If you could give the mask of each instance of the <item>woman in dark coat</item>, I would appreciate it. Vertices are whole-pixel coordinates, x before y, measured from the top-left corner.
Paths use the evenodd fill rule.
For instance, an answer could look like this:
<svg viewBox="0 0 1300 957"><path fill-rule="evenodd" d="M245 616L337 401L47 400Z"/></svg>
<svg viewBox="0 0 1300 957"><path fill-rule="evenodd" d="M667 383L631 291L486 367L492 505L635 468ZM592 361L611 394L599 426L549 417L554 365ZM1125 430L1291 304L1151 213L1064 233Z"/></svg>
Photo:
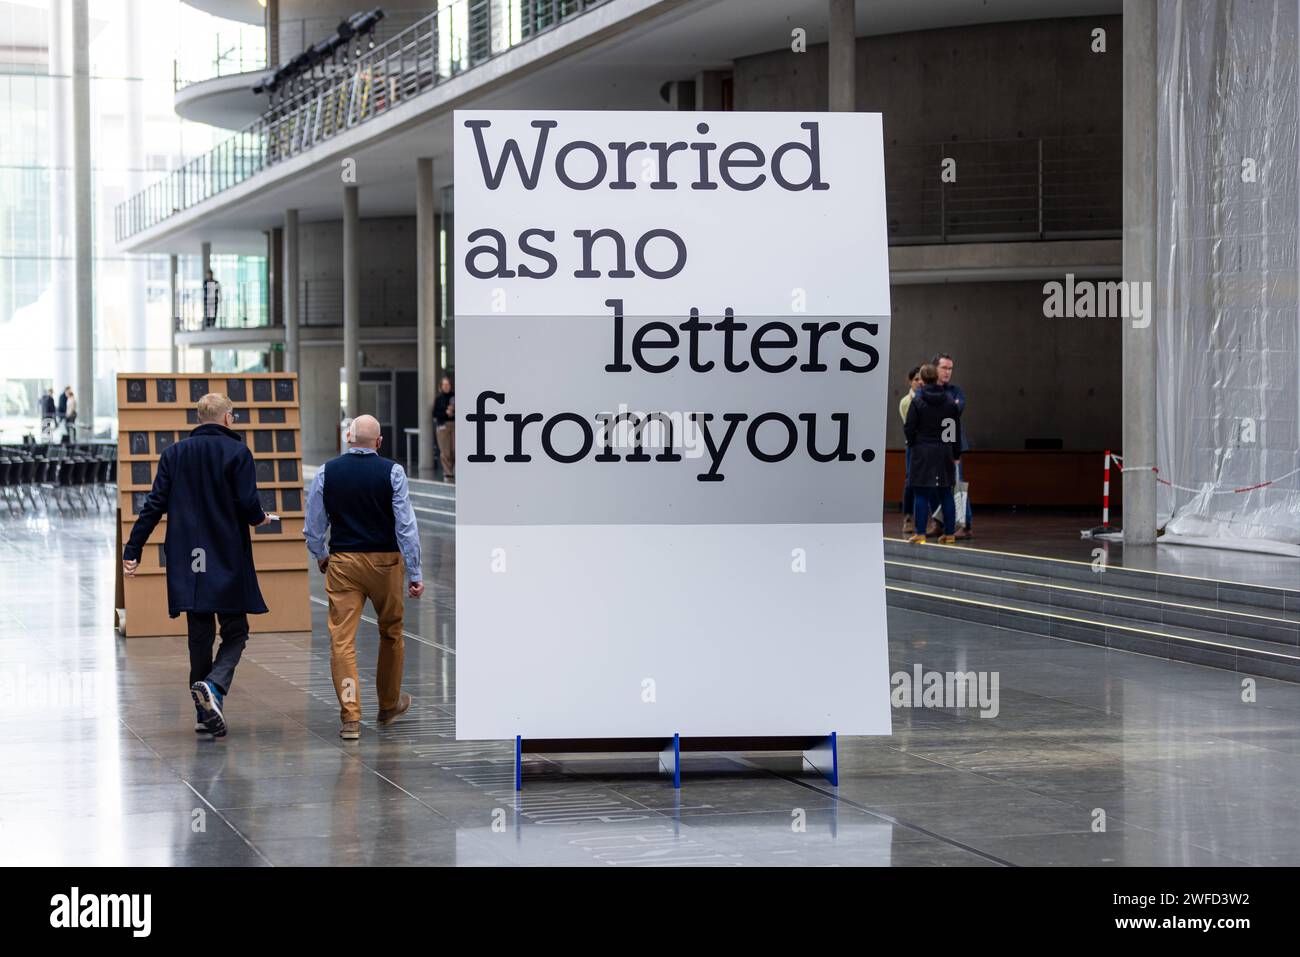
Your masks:
<svg viewBox="0 0 1300 957"><path fill-rule="evenodd" d="M933 364L926 364L919 369L923 387L914 397L908 409L904 432L911 455L910 483L914 492L916 533L910 541L924 543L927 518L937 505L942 507L943 527L942 543L955 542L955 506L953 492L955 481L955 464L961 455L961 408L938 382L938 370Z"/></svg>

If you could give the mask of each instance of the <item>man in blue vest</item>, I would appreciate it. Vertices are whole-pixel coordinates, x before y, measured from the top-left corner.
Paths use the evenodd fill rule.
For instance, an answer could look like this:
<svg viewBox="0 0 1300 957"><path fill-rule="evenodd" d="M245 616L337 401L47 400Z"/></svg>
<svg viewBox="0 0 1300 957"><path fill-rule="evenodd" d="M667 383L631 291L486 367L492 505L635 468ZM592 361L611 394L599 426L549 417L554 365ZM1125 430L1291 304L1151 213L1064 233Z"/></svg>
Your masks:
<svg viewBox="0 0 1300 957"><path fill-rule="evenodd" d="M389 725L409 709L412 699L401 688L404 654L403 627L404 603L402 565L406 568L406 594L417 599L423 595L420 545L405 472L400 465L377 454L382 442L379 423L372 415L361 415L351 422L350 448L318 470L309 493L305 533L308 548L326 578L333 683L340 703L341 737L346 740L359 740L361 711L355 644L356 633L367 598L375 609L380 635L377 678L379 725ZM329 530L328 550L324 541Z"/></svg>

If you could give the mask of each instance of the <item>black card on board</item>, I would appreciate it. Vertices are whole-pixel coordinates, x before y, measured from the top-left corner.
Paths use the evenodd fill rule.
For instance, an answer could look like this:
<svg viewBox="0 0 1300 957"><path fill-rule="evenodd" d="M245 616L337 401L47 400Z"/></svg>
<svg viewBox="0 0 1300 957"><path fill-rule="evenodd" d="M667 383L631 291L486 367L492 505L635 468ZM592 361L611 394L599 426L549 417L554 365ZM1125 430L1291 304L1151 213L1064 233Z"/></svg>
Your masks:
<svg viewBox="0 0 1300 957"><path fill-rule="evenodd" d="M288 512L296 512L302 510L301 490L297 489L281 489L281 500L283 511Z"/></svg>
<svg viewBox="0 0 1300 957"><path fill-rule="evenodd" d="M190 379L189 384L190 402L198 402L204 395L208 394L208 379Z"/></svg>
<svg viewBox="0 0 1300 957"><path fill-rule="evenodd" d="M151 466L149 462L131 462L131 480L133 485L147 485L151 484Z"/></svg>
<svg viewBox="0 0 1300 957"><path fill-rule="evenodd" d="M255 460L255 477L257 483L267 483L275 481L274 460L269 459Z"/></svg>
<svg viewBox="0 0 1300 957"><path fill-rule="evenodd" d="M286 420L284 408L263 408L258 410L259 418L259 423L270 424L283 424Z"/></svg>
<svg viewBox="0 0 1300 957"><path fill-rule="evenodd" d="M130 432L129 443L129 450L131 455L142 455L149 454L149 437L147 432L134 432Z"/></svg>
<svg viewBox="0 0 1300 957"><path fill-rule="evenodd" d="M294 380L290 379L276 379L275 382L275 395L276 401L291 402L294 400Z"/></svg>
<svg viewBox="0 0 1300 957"><path fill-rule="evenodd" d="M296 438L294 430L277 430L275 434L276 438L276 449L280 452L291 452L296 451Z"/></svg>
<svg viewBox="0 0 1300 957"><path fill-rule="evenodd" d="M276 512L276 498L274 489L259 489L258 494L261 506L266 513Z"/></svg>
<svg viewBox="0 0 1300 957"><path fill-rule="evenodd" d="M273 433L267 430L258 430L252 432L253 438L253 448L255 452L262 453L269 453L273 452Z"/></svg>
<svg viewBox="0 0 1300 957"><path fill-rule="evenodd" d="M281 459L279 462L278 477L280 482L293 481L297 481L298 477L297 459Z"/></svg>
<svg viewBox="0 0 1300 957"><path fill-rule="evenodd" d="M144 379L128 379L126 385L126 398L129 403L143 403L147 401L146 382Z"/></svg>
<svg viewBox="0 0 1300 957"><path fill-rule="evenodd" d="M163 402L172 403L176 402L177 397L176 392L176 383L174 379L160 379L156 381L157 402Z"/></svg>
<svg viewBox="0 0 1300 957"><path fill-rule="evenodd" d="M272 386L270 380L262 379L255 379L253 382L253 397L255 402L268 402L272 401Z"/></svg>
<svg viewBox="0 0 1300 957"><path fill-rule="evenodd" d="M155 433L155 451L159 453L163 452L166 448L174 443L175 439L174 433L170 431L160 431Z"/></svg>
<svg viewBox="0 0 1300 957"><path fill-rule="evenodd" d="M246 380L233 378L226 381L226 396L233 402L246 402L247 392Z"/></svg>

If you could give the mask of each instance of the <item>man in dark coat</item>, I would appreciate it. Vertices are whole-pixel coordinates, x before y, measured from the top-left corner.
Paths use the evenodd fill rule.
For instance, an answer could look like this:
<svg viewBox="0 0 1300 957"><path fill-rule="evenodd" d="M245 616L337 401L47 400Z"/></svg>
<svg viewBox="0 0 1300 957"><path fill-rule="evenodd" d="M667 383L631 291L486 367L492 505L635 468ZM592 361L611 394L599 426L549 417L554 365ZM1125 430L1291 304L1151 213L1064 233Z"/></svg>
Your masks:
<svg viewBox="0 0 1300 957"><path fill-rule="evenodd" d="M234 431L233 405L225 395L207 394L198 403L198 426L183 440L166 447L159 460L156 477L123 551L123 573L133 578L145 543L165 512L169 517L164 547L170 617L187 614L191 693L198 716L196 731L205 730L220 738L226 733L223 704L249 633L247 615L267 613L254 568L249 526L269 525L273 519L262 510L257 491L253 456ZM212 652L216 636L214 617L220 619L221 644L214 661Z"/></svg>
<svg viewBox="0 0 1300 957"><path fill-rule="evenodd" d="M951 381L954 369L954 361L951 355L944 353L937 353L932 360L939 374L938 383L956 403L960 412L964 415L966 408L966 398L962 388ZM956 536L958 540L973 538L973 514L969 489L965 497L964 516L958 516L957 521L958 528ZM965 468L959 460L957 465L956 480L959 484L965 481ZM970 445L965 433L963 433L960 452L969 451Z"/></svg>
<svg viewBox="0 0 1300 957"><path fill-rule="evenodd" d="M923 387L914 397L908 408L904 431L911 454L911 485L914 493L916 534L910 540L924 544L927 518L938 504L942 507L943 533L939 541L946 544L955 541L955 505L953 493L957 460L962 456L961 407L939 382L938 369L932 364L926 364L919 369Z"/></svg>

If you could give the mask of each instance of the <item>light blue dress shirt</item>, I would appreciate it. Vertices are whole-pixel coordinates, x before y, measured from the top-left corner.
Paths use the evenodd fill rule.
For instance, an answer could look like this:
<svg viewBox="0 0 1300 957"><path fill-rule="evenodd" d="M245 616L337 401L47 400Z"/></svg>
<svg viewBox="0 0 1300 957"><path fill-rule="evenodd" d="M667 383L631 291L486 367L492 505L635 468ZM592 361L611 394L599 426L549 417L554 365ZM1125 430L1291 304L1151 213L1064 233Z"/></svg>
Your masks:
<svg viewBox="0 0 1300 957"><path fill-rule="evenodd" d="M422 581L421 554L417 525L410 499L407 477L401 465L394 462L391 472L392 500L396 536L405 565L408 581ZM309 551L318 562L329 556L326 539L329 523L323 497L326 470L323 465L317 472L309 492L304 533ZM372 448L351 447L347 454L378 454Z"/></svg>

